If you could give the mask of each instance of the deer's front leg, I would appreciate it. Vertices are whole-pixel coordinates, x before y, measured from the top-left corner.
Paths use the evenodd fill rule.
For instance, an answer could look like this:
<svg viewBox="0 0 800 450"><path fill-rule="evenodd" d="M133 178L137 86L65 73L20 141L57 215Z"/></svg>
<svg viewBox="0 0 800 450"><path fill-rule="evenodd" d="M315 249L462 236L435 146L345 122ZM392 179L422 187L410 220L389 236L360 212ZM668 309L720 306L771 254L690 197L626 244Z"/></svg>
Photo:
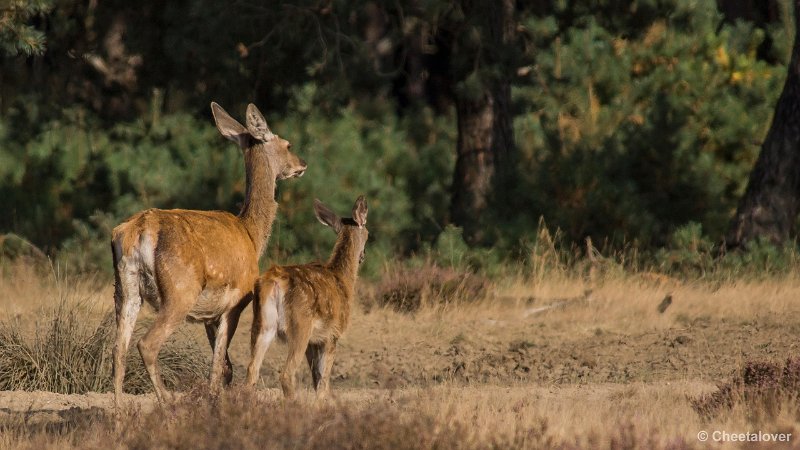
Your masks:
<svg viewBox="0 0 800 450"><path fill-rule="evenodd" d="M230 323L230 319L227 313L220 318L216 325L216 330L211 367L210 380L210 386L213 391L220 387L220 381L225 372L227 356L228 334ZM232 369L231 376L232 378Z"/></svg>
<svg viewBox="0 0 800 450"><path fill-rule="evenodd" d="M220 320L216 319L205 324L206 335L212 350L212 355L215 352L218 329ZM232 364L226 350L225 355L225 366L223 370L224 381L227 386L232 382L233 373Z"/></svg>
<svg viewBox="0 0 800 450"><path fill-rule="evenodd" d="M319 380L316 387L317 391L317 399L320 400L328 396L329 392L329 382L332 368L335 356L335 352L337 343L337 339L335 337L328 340L321 349L319 356L318 365L321 366L321 372Z"/></svg>

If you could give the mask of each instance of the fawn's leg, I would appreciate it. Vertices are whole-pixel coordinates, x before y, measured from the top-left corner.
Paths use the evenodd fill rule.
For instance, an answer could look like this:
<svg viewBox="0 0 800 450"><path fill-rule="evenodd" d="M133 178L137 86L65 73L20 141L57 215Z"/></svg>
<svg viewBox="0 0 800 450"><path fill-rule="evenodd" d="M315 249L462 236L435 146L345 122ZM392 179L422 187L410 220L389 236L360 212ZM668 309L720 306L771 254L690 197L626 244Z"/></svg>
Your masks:
<svg viewBox="0 0 800 450"><path fill-rule="evenodd" d="M315 391L318 389L323 367L322 363L324 360L323 344L319 343L309 343L305 354L312 376L313 387Z"/></svg>
<svg viewBox="0 0 800 450"><path fill-rule="evenodd" d="M333 337L327 341L322 349L318 365L321 366L321 371L319 383L317 385L317 399L322 399L328 396L329 392L329 383L332 366L334 361L337 342L337 338Z"/></svg>
<svg viewBox="0 0 800 450"><path fill-rule="evenodd" d="M280 378L283 391L286 398L290 400L295 399L295 374L308 345L312 329L312 325L311 320L304 320L300 319L289 325L287 331L287 339L289 346L289 352L286 364Z"/></svg>
<svg viewBox="0 0 800 450"><path fill-rule="evenodd" d="M246 384L252 386L257 382L264 356L275 336L278 328L278 316L277 303L280 299L281 291L277 283L271 281L258 287L253 305L253 323L251 331L251 360L247 370Z"/></svg>

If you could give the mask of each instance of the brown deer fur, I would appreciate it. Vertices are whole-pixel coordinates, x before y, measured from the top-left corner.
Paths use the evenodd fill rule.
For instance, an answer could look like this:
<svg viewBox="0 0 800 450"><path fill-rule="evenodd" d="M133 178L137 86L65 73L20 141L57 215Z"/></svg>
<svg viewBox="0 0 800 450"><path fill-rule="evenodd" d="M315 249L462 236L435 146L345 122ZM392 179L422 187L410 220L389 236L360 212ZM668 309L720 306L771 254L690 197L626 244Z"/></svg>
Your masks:
<svg viewBox="0 0 800 450"><path fill-rule="evenodd" d="M354 205L352 219L340 218L317 199L314 205L316 216L324 224L332 227L338 236L332 255L326 264L316 263L292 266L274 266L264 273L257 281L251 344L252 355L247 374L247 383L251 385L256 383L265 352L276 334L288 342L289 352L286 364L280 378L284 395L291 400L295 396L295 373L304 353L312 373L313 382L318 398L328 394L330 373L334 358L337 341L348 326L359 265L363 260L368 234L366 227L367 205L364 196L360 196Z"/></svg>
<svg viewBox="0 0 800 450"><path fill-rule="evenodd" d="M187 318L204 322L213 353L210 382L214 388L223 376L228 384L232 377L232 368L227 353L227 348L236 328L241 311L251 301L254 284L258 276L258 261L267 243L277 207L274 197L276 180L302 176L307 164L290 151L291 144L270 132L262 115L252 103L247 108L247 128L235 120L214 102L211 106L218 130L225 137L237 143L244 153L246 169L246 189L244 205L238 217L223 211L206 211L149 209L136 214L113 229L112 246L115 275L115 301L117 332L114 354L114 377L115 399L119 402L125 370L125 357L139 310L143 301L150 303L158 312L151 327L138 343L138 348L159 399L163 401L169 394L164 385L157 364L157 356L163 343L178 325Z"/></svg>

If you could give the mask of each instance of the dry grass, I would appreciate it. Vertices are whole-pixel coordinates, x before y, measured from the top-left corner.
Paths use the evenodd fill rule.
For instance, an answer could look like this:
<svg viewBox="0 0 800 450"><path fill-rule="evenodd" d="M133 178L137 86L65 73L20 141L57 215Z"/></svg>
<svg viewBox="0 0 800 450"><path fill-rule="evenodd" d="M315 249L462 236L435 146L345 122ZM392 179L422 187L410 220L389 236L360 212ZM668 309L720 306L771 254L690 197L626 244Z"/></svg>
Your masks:
<svg viewBox="0 0 800 450"><path fill-rule="evenodd" d="M68 304L60 303L55 309L48 311L39 323L41 329L34 333L32 337L26 337L18 321L0 323L0 390L45 390L62 393L81 393L104 390L108 385L107 378L111 371L111 362L109 344L113 342L113 328L107 319L96 326L86 326Z"/></svg>
<svg viewBox="0 0 800 450"><path fill-rule="evenodd" d="M4 263L0 259L0 320L5 320L18 318L29 319L31 315L56 306L61 302L67 301L75 305L85 315L93 317L101 317L113 310L113 284L101 277L89 275L75 276L70 275L68 269L52 265L47 262L29 263Z"/></svg>
<svg viewBox="0 0 800 450"><path fill-rule="evenodd" d="M738 432L800 432L797 400L788 395L777 400L769 415L753 414L752 406L738 401L720 415L702 416L692 408L692 401L714 392L718 383L732 381L749 360L781 363L796 355L800 318L800 280L794 277L723 284L701 282L685 283L652 274L606 275L599 280L554 272L541 277L520 276L500 281L485 299L473 302L431 302L410 314L397 312L391 307L356 308L350 329L341 341L332 375L334 402L314 406L306 379L299 404L281 403L276 375L286 356L285 346L276 343L268 353L258 394L237 388L215 400L199 389L168 408L128 413L121 428L110 417L92 412L61 420L55 430L0 414L0 447L101 448L111 441L128 448L171 447L320 448L704 448L696 437L700 430ZM11 273L26 275L24 267L0 277L0 292L13 291L15 297L2 299L3 313L24 323L58 290L39 274L16 278ZM79 309L88 321L98 325L111 303L110 286L84 281L71 283L90 304ZM235 363L245 363L250 355L247 344L252 312L246 311L231 349ZM202 326L190 325L176 343L188 345L204 344ZM18 401L0 395L0 410L19 408ZM662 314L657 307L669 293L673 301ZM236 366L236 376L242 377L242 365ZM730 442L718 448L740 448Z"/></svg>
<svg viewBox="0 0 800 450"><path fill-rule="evenodd" d="M340 400L321 405L312 403L306 398L297 403L283 403L271 392L256 396L244 389L235 389L220 397L212 397L198 389L168 407L143 414L133 409L123 415L120 426L112 416L87 415L74 421L61 435L48 434L17 424L0 435L0 444L36 448L106 448L108 442L117 442L121 447L136 448L366 448L452 448L456 449L509 448L547 449L552 448L691 448L691 441L674 435L668 435L645 421L619 410L621 406L644 406L656 408L666 403L649 406L650 389L632 390L633 394L620 393L611 386L579 393L570 388L558 393L542 389L466 388L440 387L422 390L344 392ZM619 412L610 414L603 420L588 420L579 413L588 404L615 408ZM570 410L550 409L557 395L566 398ZM582 433L575 434L577 425Z"/></svg>
<svg viewBox="0 0 800 450"><path fill-rule="evenodd" d="M800 394L800 358L789 358L784 364L756 361L749 361L728 383L721 383L714 392L704 394L692 400L692 406L702 418L713 419L728 414L735 410L748 415L749 420L757 423L768 422L788 408L795 416L800 415L797 405L798 394Z"/></svg>
<svg viewBox="0 0 800 450"><path fill-rule="evenodd" d="M393 268L385 273L382 279L375 288L371 296L363 302L365 307L370 307L374 304L380 307L388 307L401 312L414 312L424 308L433 309L479 301L486 298L491 288L491 284L488 279L468 271L460 271L450 268L443 268L433 264L429 263L419 268Z"/></svg>
<svg viewBox="0 0 800 450"><path fill-rule="evenodd" d="M48 271L29 265L11 265L0 279L0 288L13 295L3 298L0 322L0 390L47 391L61 393L102 392L111 389L112 357L115 335L111 298L102 299L107 289L98 279L70 277L52 269ZM169 341L159 356L163 377L167 385L174 389L206 377L208 363L204 354L193 340L181 339L186 330L182 330ZM124 385L127 392L142 394L151 390L151 383L134 346L127 356L127 367ZM139 323L133 339L139 339L151 320L145 317Z"/></svg>
<svg viewBox="0 0 800 450"><path fill-rule="evenodd" d="M684 395L704 392L708 386L681 383L658 386L638 384L624 386L612 385L554 388L534 387L520 388L443 386L425 389L341 391L338 400L316 405L310 396L303 396L298 403L283 403L276 389L257 394L237 387L219 397L209 396L202 388L196 389L173 404L147 412L131 408L118 421L113 415L90 412L74 418L57 432L43 433L41 427L18 423L7 426L0 434L0 446L19 448L106 448L110 441L124 448L402 448L427 448L630 449L672 449L705 447L696 437L700 430L753 431L795 433L798 420L783 412L771 422L759 424L757 428L740 413L734 413L724 420L708 423L692 413ZM734 444L715 448L738 448Z"/></svg>
<svg viewBox="0 0 800 450"><path fill-rule="evenodd" d="M569 321L578 324L599 324L621 328L628 332L672 325L676 319L713 317L722 320L757 320L765 318L775 318L800 312L800 304L796 300L800 295L800 278L789 277L773 280L749 281L738 281L723 285L703 282L683 283L673 279L635 275L615 278L598 283L591 283L581 279L570 278L547 280L537 285L532 285L525 280L512 280L501 289L498 300L490 306L499 309L507 307L512 311L522 305L532 307L553 303L562 298L579 298L587 289L592 291L589 301L580 307L555 309L547 314L553 319ZM668 293L675 299L664 315L658 312L657 307Z"/></svg>

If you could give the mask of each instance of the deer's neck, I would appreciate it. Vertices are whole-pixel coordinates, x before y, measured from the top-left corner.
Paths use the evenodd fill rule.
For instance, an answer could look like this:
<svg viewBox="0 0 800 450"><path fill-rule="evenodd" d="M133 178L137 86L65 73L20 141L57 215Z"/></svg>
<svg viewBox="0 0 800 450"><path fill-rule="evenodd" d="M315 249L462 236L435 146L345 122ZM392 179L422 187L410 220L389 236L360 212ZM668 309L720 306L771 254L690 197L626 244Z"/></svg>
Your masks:
<svg viewBox="0 0 800 450"><path fill-rule="evenodd" d="M239 216L253 241L257 257L262 255L270 235L272 226L277 210L277 204L274 199L276 183L274 173L269 163L269 157L265 149L250 149L245 153L246 181L245 201Z"/></svg>
<svg viewBox="0 0 800 450"><path fill-rule="evenodd" d="M338 237L332 254L328 262L328 268L339 277L347 291L348 296L352 297L353 291L357 276L359 264L359 257L362 249L358 247L356 238L350 230L344 230Z"/></svg>

